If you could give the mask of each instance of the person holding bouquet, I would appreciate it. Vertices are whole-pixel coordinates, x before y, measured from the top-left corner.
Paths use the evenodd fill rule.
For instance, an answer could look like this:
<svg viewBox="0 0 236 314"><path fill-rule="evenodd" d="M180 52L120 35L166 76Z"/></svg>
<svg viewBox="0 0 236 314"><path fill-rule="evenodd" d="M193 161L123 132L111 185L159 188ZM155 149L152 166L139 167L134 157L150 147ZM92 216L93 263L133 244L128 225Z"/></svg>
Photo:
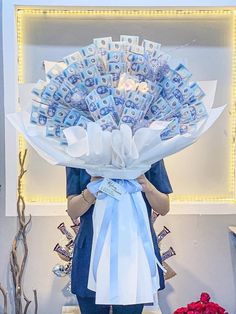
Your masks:
<svg viewBox="0 0 236 314"><path fill-rule="evenodd" d="M110 37L94 38L92 43L63 58L63 62L57 63L45 73L47 80L40 80L33 86L31 98L31 112L24 110L8 116L13 125L20 131L43 158L52 164L67 167L67 185L68 213L72 219L80 216L81 226L74 244L72 271L72 291L77 297L82 314L108 313L111 304L115 313L124 313L137 314L142 312L144 304L157 303L157 291L164 288L163 268L155 234L150 218L153 210L158 214L165 215L169 209L169 200L168 195L172 190L164 165L163 158L172 155L193 144L206 132L222 113L225 106L213 108L216 82L192 82L192 72L184 65L172 63L169 55L162 51L159 43L143 39L140 45L138 36L120 35L120 41L115 41Z"/></svg>
<svg viewBox="0 0 236 314"><path fill-rule="evenodd" d="M100 179L97 177L91 177L85 170L67 167L66 169L67 179L67 185L68 213L71 218L75 219L80 217L81 228L76 238L73 256L71 277L72 293L76 294L80 309L82 314L109 314L110 305L105 305L95 304L95 292L88 289L87 286L91 253L93 233L93 226L92 217L94 205L96 199L94 195L86 188L88 183ZM172 193L172 188L165 168L164 161L161 160L152 165L151 169L143 175L139 176L137 180L142 187L142 193L147 207L153 243L157 259L161 262L161 258L156 236L150 220L152 209L158 214L165 215L169 212L169 198L168 194ZM123 313L130 314L141 314L145 304L134 304L130 305L113 305L113 314L119 314ZM160 281L160 289L164 289L164 278L162 269L158 268Z"/></svg>

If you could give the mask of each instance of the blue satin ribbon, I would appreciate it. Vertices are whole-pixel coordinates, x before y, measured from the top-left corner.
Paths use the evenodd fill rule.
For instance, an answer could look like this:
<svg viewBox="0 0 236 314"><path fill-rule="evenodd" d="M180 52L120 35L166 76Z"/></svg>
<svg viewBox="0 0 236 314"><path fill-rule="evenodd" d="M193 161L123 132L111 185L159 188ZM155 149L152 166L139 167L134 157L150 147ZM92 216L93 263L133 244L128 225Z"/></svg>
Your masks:
<svg viewBox="0 0 236 314"><path fill-rule="evenodd" d="M110 297L111 301L117 299L118 295L118 237L118 207L119 201L106 194L98 191L103 180L102 179L88 183L87 189L99 199L103 199L106 198L106 206L99 234L98 236L94 253L93 270L93 274L95 282L97 281L97 272L99 263L103 249L109 226L111 225L110 259ZM135 215L138 228L138 233L142 241L143 247L146 255L150 270L151 276L155 277L157 273L156 260L152 242L142 209L139 203L138 196L136 193L142 190L141 185L135 180L126 180L112 179L117 183L123 186L125 191L130 194Z"/></svg>

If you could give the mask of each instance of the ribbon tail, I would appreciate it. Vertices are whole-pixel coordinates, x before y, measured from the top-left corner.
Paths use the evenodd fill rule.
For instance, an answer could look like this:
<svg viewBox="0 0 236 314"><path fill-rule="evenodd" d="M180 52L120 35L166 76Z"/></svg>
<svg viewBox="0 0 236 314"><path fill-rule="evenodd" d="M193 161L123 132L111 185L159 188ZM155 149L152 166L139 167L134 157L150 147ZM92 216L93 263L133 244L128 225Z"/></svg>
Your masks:
<svg viewBox="0 0 236 314"><path fill-rule="evenodd" d="M118 223L118 201L114 199L113 207L114 205L113 211L111 225L111 236L110 257L110 286L111 300L112 300L116 301L118 297L118 241L119 237L118 232L119 232Z"/></svg>
<svg viewBox="0 0 236 314"><path fill-rule="evenodd" d="M165 273L167 273L167 271L156 257L156 262L159 268Z"/></svg>
<svg viewBox="0 0 236 314"><path fill-rule="evenodd" d="M104 245L106 236L108 231L108 229L112 219L113 209L114 203L114 199L113 199L109 197L109 201L107 202L105 211L104 215L99 234L97 240L94 254L93 269L93 274L95 282L96 282L97 278L97 272L99 263Z"/></svg>
<svg viewBox="0 0 236 314"><path fill-rule="evenodd" d="M111 224L110 260L110 299L116 301L118 297L118 254L117 256L118 250L118 201L108 196L107 195L107 200L106 207L103 219L98 237L96 244L94 256L93 267L93 274L95 282L97 281L97 273L100 260L105 242L107 234L110 224Z"/></svg>
<svg viewBox="0 0 236 314"><path fill-rule="evenodd" d="M143 246L147 259L152 277L155 277L157 273L156 261L154 260L156 259L153 247L151 243L151 239L150 239L146 223L141 207L140 207L138 198L136 193L131 193L131 197L133 205L133 206L136 210L137 217L139 229L139 233L142 240Z"/></svg>

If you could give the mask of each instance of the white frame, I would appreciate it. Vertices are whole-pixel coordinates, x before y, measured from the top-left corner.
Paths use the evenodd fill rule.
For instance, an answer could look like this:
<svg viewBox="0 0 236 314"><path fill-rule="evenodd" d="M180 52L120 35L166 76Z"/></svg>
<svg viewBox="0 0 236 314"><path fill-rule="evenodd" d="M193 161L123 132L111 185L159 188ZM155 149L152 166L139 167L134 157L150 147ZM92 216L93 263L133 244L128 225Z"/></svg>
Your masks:
<svg viewBox="0 0 236 314"><path fill-rule="evenodd" d="M50 7L54 6L69 7L88 7L87 0L54 0L50 1L50 6L48 0L3 0L3 47L4 81L4 99L5 115L14 111L18 95L17 94L17 49L16 30L15 7L18 6L41 7L39 6ZM18 143L15 130L6 118L5 123L5 138L6 188L5 207L7 216L16 216L16 207L17 193ZM171 213L176 214L236 214L236 208L235 204L223 203L207 203L203 202L199 203L172 203L172 208ZM175 1L171 0L161 1L157 5L155 0L147 0L144 5L136 0L119 0L119 2L104 0L100 1L94 0L90 0L89 7L102 7L106 6L113 7L130 7L134 6L158 8L171 7L182 7L190 8L190 0ZM65 208L67 204L61 203L51 203L47 204L31 203L27 208L27 213L32 213L36 216L43 216L66 215ZM202 7L206 8L217 7L232 7L236 9L235 0L229 0L225 1L219 0L209 1L201 0L191 0L191 7Z"/></svg>

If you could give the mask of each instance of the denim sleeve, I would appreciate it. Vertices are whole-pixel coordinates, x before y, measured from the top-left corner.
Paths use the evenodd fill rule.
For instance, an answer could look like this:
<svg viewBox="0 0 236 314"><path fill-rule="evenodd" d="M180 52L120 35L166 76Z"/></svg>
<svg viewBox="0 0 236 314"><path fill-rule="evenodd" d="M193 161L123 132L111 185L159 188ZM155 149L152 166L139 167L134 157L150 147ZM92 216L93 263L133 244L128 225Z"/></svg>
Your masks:
<svg viewBox="0 0 236 314"><path fill-rule="evenodd" d="M152 166L150 170L150 182L161 192L167 194L169 194L173 192L172 187L170 183L166 169L163 160L161 160L152 165Z"/></svg>
<svg viewBox="0 0 236 314"><path fill-rule="evenodd" d="M67 197L70 195L81 194L80 174L80 169L68 167L66 167L66 193Z"/></svg>

